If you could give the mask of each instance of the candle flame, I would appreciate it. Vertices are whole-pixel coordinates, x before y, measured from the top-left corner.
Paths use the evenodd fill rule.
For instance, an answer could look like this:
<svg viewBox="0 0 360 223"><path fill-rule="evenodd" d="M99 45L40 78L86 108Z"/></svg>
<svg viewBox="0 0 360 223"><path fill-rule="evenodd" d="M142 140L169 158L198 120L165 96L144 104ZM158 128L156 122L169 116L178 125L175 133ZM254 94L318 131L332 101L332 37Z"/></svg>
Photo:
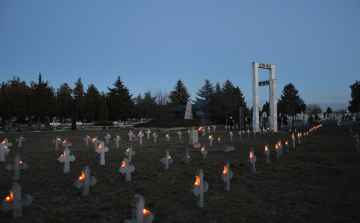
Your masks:
<svg viewBox="0 0 360 223"><path fill-rule="evenodd" d="M61 141L61 138L58 138L58 141Z"/></svg>
<svg viewBox="0 0 360 223"><path fill-rule="evenodd" d="M125 162L123 160L122 163L121 167L125 167Z"/></svg>
<svg viewBox="0 0 360 223"><path fill-rule="evenodd" d="M10 196L7 196L6 199L7 203L8 202L11 200Z"/></svg>
<svg viewBox="0 0 360 223"><path fill-rule="evenodd" d="M266 145L265 147L265 151L268 151L268 147Z"/></svg>
<svg viewBox="0 0 360 223"><path fill-rule="evenodd" d="M286 140L285 142L286 146L288 143Z"/></svg>
<svg viewBox="0 0 360 223"><path fill-rule="evenodd" d="M276 143L275 148L276 149L278 149L278 145Z"/></svg>
<svg viewBox="0 0 360 223"><path fill-rule="evenodd" d="M218 141L220 141L220 137L218 137Z"/></svg>
<svg viewBox="0 0 360 223"><path fill-rule="evenodd" d="M250 153L249 157L252 158L253 158L253 153L252 152L248 152Z"/></svg>
<svg viewBox="0 0 360 223"><path fill-rule="evenodd" d="M227 166L224 166L224 168L223 173L226 174L227 174Z"/></svg>
<svg viewBox="0 0 360 223"><path fill-rule="evenodd" d="M202 153L204 151L204 147L202 147L201 149Z"/></svg>
<svg viewBox="0 0 360 223"><path fill-rule="evenodd" d="M126 152L130 152L130 151L129 147L126 151Z"/></svg>
<svg viewBox="0 0 360 223"><path fill-rule="evenodd" d="M23 164L23 161L20 161L20 164Z"/></svg>
<svg viewBox="0 0 360 223"><path fill-rule="evenodd" d="M83 180L83 177L81 176L79 176L79 180Z"/></svg>
<svg viewBox="0 0 360 223"><path fill-rule="evenodd" d="M66 155L66 153L64 151L63 154L60 155L63 157L67 156Z"/></svg>
<svg viewBox="0 0 360 223"><path fill-rule="evenodd" d="M102 147L102 145L100 143L98 146L98 149L101 149Z"/></svg>
<svg viewBox="0 0 360 223"><path fill-rule="evenodd" d="M4 149L7 149L7 146L4 146Z"/></svg>
<svg viewBox="0 0 360 223"><path fill-rule="evenodd" d="M145 215L149 214L149 211L145 209L143 209L143 214Z"/></svg>
<svg viewBox="0 0 360 223"><path fill-rule="evenodd" d="M168 159L171 159L171 156L168 156Z"/></svg>
<svg viewBox="0 0 360 223"><path fill-rule="evenodd" d="M5 144L5 141L2 141L2 144Z"/></svg>
<svg viewBox="0 0 360 223"><path fill-rule="evenodd" d="M64 140L63 142L65 145L66 141L66 140Z"/></svg>
<svg viewBox="0 0 360 223"><path fill-rule="evenodd" d="M166 134L166 137L168 137L168 134Z"/></svg>
<svg viewBox="0 0 360 223"><path fill-rule="evenodd" d="M209 138L210 139L213 137L210 135Z"/></svg>
<svg viewBox="0 0 360 223"><path fill-rule="evenodd" d="M278 146L281 146L281 142L278 142Z"/></svg>
<svg viewBox="0 0 360 223"><path fill-rule="evenodd" d="M190 156L187 157L190 158Z"/></svg>
<svg viewBox="0 0 360 223"><path fill-rule="evenodd" d="M200 186L200 177L198 176L196 176L195 186L196 184L196 186Z"/></svg>

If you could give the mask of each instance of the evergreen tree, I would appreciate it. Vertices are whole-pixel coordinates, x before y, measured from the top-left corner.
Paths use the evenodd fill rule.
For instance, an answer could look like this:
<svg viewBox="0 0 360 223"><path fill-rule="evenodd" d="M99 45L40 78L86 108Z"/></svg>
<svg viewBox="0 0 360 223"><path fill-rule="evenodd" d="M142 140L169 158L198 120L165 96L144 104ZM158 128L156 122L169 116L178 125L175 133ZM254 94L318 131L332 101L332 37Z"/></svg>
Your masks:
<svg viewBox="0 0 360 223"><path fill-rule="evenodd" d="M179 79L174 87L174 90L170 92L169 99L171 100L171 104L172 108L170 111L174 113L175 117L183 117L185 113L186 105L190 98L190 94L188 93L187 89L181 80L182 79Z"/></svg>
<svg viewBox="0 0 360 223"><path fill-rule="evenodd" d="M76 117L74 113L72 116L72 123L71 130L77 130L76 121Z"/></svg>
<svg viewBox="0 0 360 223"><path fill-rule="evenodd" d="M98 115L98 120L101 121L108 121L108 108L106 102L105 95L102 95L101 98L101 102Z"/></svg>
<svg viewBox="0 0 360 223"><path fill-rule="evenodd" d="M360 83L357 79L356 82L352 85L350 85L351 91L351 96L352 100L349 101L350 106L349 104L348 108L349 112L356 113L356 112L360 112Z"/></svg>
<svg viewBox="0 0 360 223"><path fill-rule="evenodd" d="M269 118L269 104L266 100L266 103L263 105L262 110L260 114L264 112L266 112L266 113Z"/></svg>
<svg viewBox="0 0 360 223"><path fill-rule="evenodd" d="M70 114L74 112L74 110L72 94L73 91L67 83L65 83L61 85L59 89L57 89L56 95L58 106L59 104L59 108L57 111L58 114L56 115L60 116L60 120L62 120L70 117Z"/></svg>
<svg viewBox="0 0 360 223"><path fill-rule="evenodd" d="M109 112L109 116L110 120L125 120L134 116L135 116L134 107L135 109L135 104L131 97L133 96L129 93L129 90L125 87L120 79L120 75L118 77L114 84L114 88L110 88L108 87L109 92L107 94L107 101Z"/></svg>
<svg viewBox="0 0 360 223"><path fill-rule="evenodd" d="M4 120L12 117L16 117L18 122L23 122L26 116L31 114L29 112L31 95L30 94L30 88L27 86L25 81L21 82L19 77L13 76L13 79L8 81L7 83L3 83L1 87L0 98L1 103L0 104L0 115Z"/></svg>
<svg viewBox="0 0 360 223"><path fill-rule="evenodd" d="M298 91L292 83L288 83L290 84L285 85L277 105L278 107L277 109L278 113L292 115L296 115L294 114L299 113L302 111L304 112L306 109L306 105L301 97L299 96Z"/></svg>
<svg viewBox="0 0 360 223"><path fill-rule="evenodd" d="M213 92L211 103L212 101L213 114L215 119L215 123L217 123L217 120L220 120L221 113L222 111L222 107L221 98L222 90L220 85L218 81L215 86L214 93Z"/></svg>
<svg viewBox="0 0 360 223"><path fill-rule="evenodd" d="M94 85L95 84L92 84L88 86L88 88L86 94L84 95L83 102L80 107L81 111L83 111L83 115L87 120L91 120L93 122L97 116L99 110L101 99L100 93Z"/></svg>
<svg viewBox="0 0 360 223"><path fill-rule="evenodd" d="M80 119L84 118L82 114L84 112L80 109L83 101L84 95L84 88L80 76L77 82L75 82L75 88L73 90L73 94L75 98L76 108L77 109L76 114L76 120L80 120Z"/></svg>
<svg viewBox="0 0 360 223"><path fill-rule="evenodd" d="M208 79L206 79L205 82L204 86L196 93L199 97L196 97L195 108L197 115L201 117L202 119L206 118L207 119L212 119L213 112L212 105L212 97L214 89L213 85L212 85Z"/></svg>
<svg viewBox="0 0 360 223"><path fill-rule="evenodd" d="M39 121L45 121L45 116L51 117L55 116L56 110L58 109L56 101L56 99L53 87L49 86L49 85L48 81L44 82L42 78L41 72L39 75L38 82L36 83L32 81L30 84L32 86L30 87L31 93L31 112L34 116L37 121L37 124L39 124Z"/></svg>
<svg viewBox="0 0 360 223"><path fill-rule="evenodd" d="M327 115L328 114L332 113L332 110L329 106L326 111Z"/></svg>

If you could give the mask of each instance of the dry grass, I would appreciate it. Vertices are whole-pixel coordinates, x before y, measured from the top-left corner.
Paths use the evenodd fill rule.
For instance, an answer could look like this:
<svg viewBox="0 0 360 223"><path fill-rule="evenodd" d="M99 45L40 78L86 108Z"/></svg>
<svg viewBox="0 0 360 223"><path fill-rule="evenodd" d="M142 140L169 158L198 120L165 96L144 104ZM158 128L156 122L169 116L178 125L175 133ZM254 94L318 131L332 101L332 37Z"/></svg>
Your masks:
<svg viewBox="0 0 360 223"><path fill-rule="evenodd" d="M187 166L180 161L185 156L184 142L189 136L183 131L183 140L179 141L176 132L170 132L170 142L166 142L165 133L158 133L157 143L153 144L153 139L143 139L143 145L139 146L137 141L129 142L127 132L123 130L77 131L33 133L24 133L25 141L22 148L18 149L15 139L20 134L2 134L1 138L8 138L13 144L5 163L0 163L0 200L7 196L12 183L12 174L5 169L6 163L13 162L16 153L20 154L22 160L30 166L27 170L22 170L19 182L22 187L22 194L26 193L34 197L34 202L28 207L23 207L23 217L14 221L10 212L0 214L1 222L121 222L131 218L131 202L135 194L141 194L146 199L145 207L156 215L154 222L313 222L358 222L360 215L358 208L360 198L359 185L360 174L359 153L352 142L347 127L324 127L307 141L293 149L290 141L290 152L287 154L284 147L282 157L275 159L274 144L278 139L291 140L291 134L273 134L248 138L245 134L239 142L237 133L233 136L235 140L231 142L227 132L218 132L212 135L222 137L223 145L233 145L236 150L229 152L209 152L205 160L197 153L191 152L192 161ZM72 144L71 152L77 159L71 163L71 173L63 174L63 164L56 160L62 153L62 148L55 152L52 141L57 135L63 139L67 137ZM86 134L103 139L108 131L112 137L106 157L106 166L99 166L99 155L93 149L93 145L86 147L83 139ZM204 179L209 185L209 189L205 196L205 207L199 210L196 205L196 197L189 192L195 180L196 169L203 169ZM90 166L91 174L97 178L96 186L90 187L90 196L81 198L80 191L72 185L80 174L82 166ZM136 169L131 182L125 182L124 176L118 171L126 149L131 144L136 152L132 164ZM224 160L229 160L234 176L231 182L231 189L228 193L223 190L223 183L220 179ZM253 175L248 161L248 150L252 146L257 157L256 168L257 172ZM167 148L174 161L169 170L164 170L160 162ZM266 164L263 149L267 142L271 150L269 166ZM114 137L117 133L121 136L120 149L115 149ZM207 137L199 137L199 142L209 145ZM356 131L360 133L360 128L352 128Z"/></svg>

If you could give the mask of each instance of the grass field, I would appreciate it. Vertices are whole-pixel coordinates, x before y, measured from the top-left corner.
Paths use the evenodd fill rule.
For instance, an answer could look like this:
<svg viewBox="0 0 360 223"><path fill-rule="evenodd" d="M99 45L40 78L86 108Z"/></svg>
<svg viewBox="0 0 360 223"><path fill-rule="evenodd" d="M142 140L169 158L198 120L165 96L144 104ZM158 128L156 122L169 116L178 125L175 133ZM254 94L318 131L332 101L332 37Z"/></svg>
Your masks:
<svg viewBox="0 0 360 223"><path fill-rule="evenodd" d="M185 146L189 137L184 130L181 142L175 132L170 132L171 140L167 143L164 132L158 134L157 143L153 144L153 138L147 140L145 136L141 147L138 141L129 142L126 130L103 130L27 133L23 133L25 140L22 148L18 149L16 140L20 133L0 134L1 139L8 138L13 144L5 162L0 163L0 200L6 199L11 188L13 172L6 171L5 165L13 161L17 152L22 160L28 164L29 168L21 171L19 183L22 187L22 194L28 194L34 197L33 203L28 207L23 207L23 217L16 220L12 219L12 212L0 213L0 222L121 222L131 218L131 202L136 194L141 194L145 199L145 208L154 213L155 217L154 222L285 222L359 222L360 218L359 206L360 202L360 166L359 153L354 146L347 127L324 126L306 141L292 149L291 137L290 133L277 133L247 138L247 134L243 135L240 142L237 132L230 143L229 132L215 132L213 137L222 136L222 145L232 145L236 150L228 152L209 152L204 160L197 152L191 152L191 162L186 165L180 161L185 155ZM76 159L70 166L71 173L63 174L63 164L57 161L63 150L61 146L58 151L54 150L53 140L57 135L62 139L68 138L72 145L69 149ZM210 186L205 195L205 206L202 210L196 207L196 196L189 191L195 181L196 169L203 169L204 179ZM102 141L108 131L112 138L105 156L106 166L99 166L100 155L94 151L92 143L87 148L83 139L87 133L92 137L97 136ZM80 175L83 166L89 166L92 176L97 177L97 183L90 188L90 195L82 198L79 191L73 184ZM131 164L136 168L131 182L125 182L125 176L118 171L126 149L131 144L136 153ZM231 181L231 190L226 193L220 177L225 159L229 161L234 175ZM278 139L290 141L289 154L283 148L283 157L275 158L274 145ZM248 149L253 146L257 158L255 174L251 173L251 168L248 162ZM160 161L164 154L165 150L169 150L174 161L169 170L165 170ZM269 164L265 163L264 146L268 143L271 151ZM120 148L116 149L113 139L117 133L121 136ZM209 142L207 136L199 136L199 142L208 146ZM360 127L352 129L360 133Z"/></svg>

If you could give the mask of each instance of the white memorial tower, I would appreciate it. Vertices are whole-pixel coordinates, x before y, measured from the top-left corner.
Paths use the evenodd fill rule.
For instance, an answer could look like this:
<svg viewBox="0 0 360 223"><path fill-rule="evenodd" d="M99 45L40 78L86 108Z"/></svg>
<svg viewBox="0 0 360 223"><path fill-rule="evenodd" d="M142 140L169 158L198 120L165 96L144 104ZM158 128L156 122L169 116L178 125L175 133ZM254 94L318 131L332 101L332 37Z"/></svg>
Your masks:
<svg viewBox="0 0 360 223"><path fill-rule="evenodd" d="M275 75L275 65L253 62L252 65L252 72L253 94L253 128L257 133L259 130L259 121L260 123L259 116L259 86L264 86L269 85L269 99L270 97L269 108L270 112L269 119L270 124L269 129L273 128L275 133L277 130L277 91ZM265 81L260 81L259 83L258 76L258 68L269 69L269 80Z"/></svg>

